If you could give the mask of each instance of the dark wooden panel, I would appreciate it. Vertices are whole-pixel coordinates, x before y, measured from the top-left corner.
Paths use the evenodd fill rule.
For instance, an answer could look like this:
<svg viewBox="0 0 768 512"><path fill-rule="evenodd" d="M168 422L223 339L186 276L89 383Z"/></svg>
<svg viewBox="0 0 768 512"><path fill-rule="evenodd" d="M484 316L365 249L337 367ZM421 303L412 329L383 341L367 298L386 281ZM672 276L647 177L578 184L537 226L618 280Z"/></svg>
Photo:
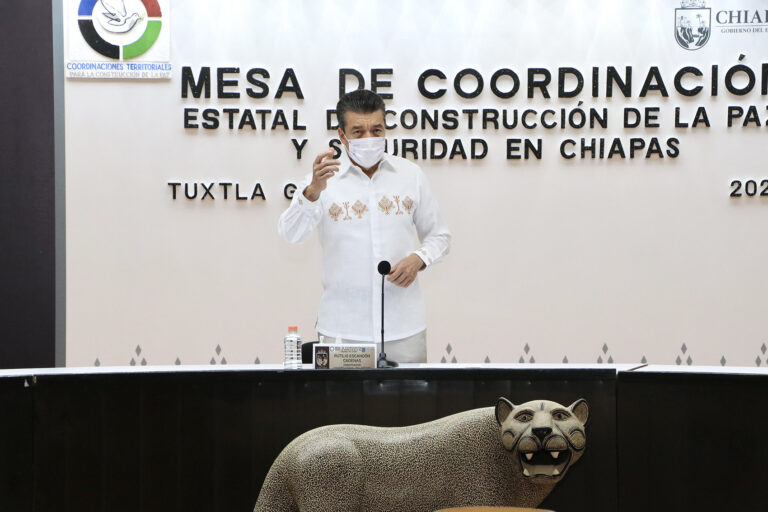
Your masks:
<svg viewBox="0 0 768 512"><path fill-rule="evenodd" d="M104 377L92 378L38 377L34 390L35 394L34 453L34 510L41 512L56 512L60 510L102 510L107 483L103 467L111 462L105 458L104 444L112 437L109 432L104 439L102 400L102 395L99 389Z"/></svg>
<svg viewBox="0 0 768 512"><path fill-rule="evenodd" d="M251 383L239 378L218 382L216 386L214 439L215 469L213 485L216 512L227 512L241 509L242 503L256 502L251 490L253 478L251 466L251 430L258 427L252 421L250 404L251 398Z"/></svg>
<svg viewBox="0 0 768 512"><path fill-rule="evenodd" d="M21 378L0 379L0 511L9 511L30 512L32 508L33 456L33 426L34 411L33 388L29 386L31 379Z"/></svg>
<svg viewBox="0 0 768 512"><path fill-rule="evenodd" d="M101 401L101 441L102 447L101 466L103 495L102 510L131 512L140 510L141 496L141 476L143 467L141 434L144 421L142 406L141 379L128 376L120 376L98 381L98 389L92 390L99 393Z"/></svg>
<svg viewBox="0 0 768 512"><path fill-rule="evenodd" d="M36 418L35 422L34 481L35 511L216 511L252 509L264 477L278 453L297 436L320 425L343 423L399 426L415 424L476 407L493 406L500 395L519 403L536 398L548 398L567 405L577 398L587 398L591 408L587 453L544 504L556 510L616 512L615 406L615 373L611 371L558 371L471 369L399 369L395 370L327 372L309 371L267 371L55 376L40 378L34 389Z"/></svg>
<svg viewBox="0 0 768 512"><path fill-rule="evenodd" d="M768 422L768 376L671 374L670 373L620 373L618 384L618 443L619 497L622 512L637 512L651 510L699 511L742 510L768 510L764 482L767 474L768 446L765 442L765 426Z"/></svg>
<svg viewBox="0 0 768 512"><path fill-rule="evenodd" d="M215 487L217 464L215 436L216 432L216 399L215 388L217 379L204 376L199 379L190 380L180 389L179 398L180 405L179 409L180 419L177 435L179 439L178 463L178 472L176 476L180 492L177 497L180 510L215 510Z"/></svg>
<svg viewBox="0 0 768 512"><path fill-rule="evenodd" d="M146 375L141 378L141 418L139 435L140 439L140 489L140 510L164 510L168 512L181 511L180 505L181 483L178 478L180 471L179 462L180 445L178 433L181 425L180 406L180 394L183 389L182 379L171 380L153 375Z"/></svg>
<svg viewBox="0 0 768 512"><path fill-rule="evenodd" d="M51 367L55 365L55 195L52 10L51 0L27 0L18 2L4 1L0 10L0 30L5 44L0 45L0 175L0 298L0 325L3 329L0 344L0 368Z"/></svg>

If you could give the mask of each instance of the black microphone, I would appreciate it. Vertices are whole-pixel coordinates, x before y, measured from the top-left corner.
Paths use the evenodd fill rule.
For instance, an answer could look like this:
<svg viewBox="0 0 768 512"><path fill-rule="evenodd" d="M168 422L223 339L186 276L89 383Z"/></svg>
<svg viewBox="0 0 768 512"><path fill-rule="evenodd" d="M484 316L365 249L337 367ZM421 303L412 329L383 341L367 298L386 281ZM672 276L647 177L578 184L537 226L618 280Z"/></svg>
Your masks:
<svg viewBox="0 0 768 512"><path fill-rule="evenodd" d="M388 360L384 351L384 288L385 276L388 275L391 270L391 265L388 261L384 260L379 263L377 269L382 278L381 307L381 350L378 358L377 365L378 368L386 368L397 367L398 363Z"/></svg>
<svg viewBox="0 0 768 512"><path fill-rule="evenodd" d="M383 276L388 275L391 270L391 265L388 261L384 260L378 263L378 273Z"/></svg>

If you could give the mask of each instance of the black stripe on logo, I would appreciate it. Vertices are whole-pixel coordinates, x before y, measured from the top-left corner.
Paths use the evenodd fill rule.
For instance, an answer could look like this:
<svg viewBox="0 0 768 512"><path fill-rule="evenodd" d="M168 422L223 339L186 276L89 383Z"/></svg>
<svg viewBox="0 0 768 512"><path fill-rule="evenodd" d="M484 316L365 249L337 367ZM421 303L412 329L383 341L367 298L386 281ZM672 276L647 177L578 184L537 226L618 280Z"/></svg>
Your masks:
<svg viewBox="0 0 768 512"><path fill-rule="evenodd" d="M120 50L119 46L113 45L102 38L97 32L91 19L83 19L78 20L80 31L85 41L96 51L102 55L116 60L120 58Z"/></svg>

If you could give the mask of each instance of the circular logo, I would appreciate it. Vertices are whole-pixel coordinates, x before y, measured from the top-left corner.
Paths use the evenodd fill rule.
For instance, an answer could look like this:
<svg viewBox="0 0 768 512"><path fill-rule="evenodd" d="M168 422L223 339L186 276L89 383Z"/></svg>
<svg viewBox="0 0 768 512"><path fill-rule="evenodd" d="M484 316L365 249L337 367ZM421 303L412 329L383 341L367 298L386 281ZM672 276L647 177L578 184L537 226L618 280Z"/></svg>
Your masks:
<svg viewBox="0 0 768 512"><path fill-rule="evenodd" d="M162 28L162 13L157 0L81 0L78 11L78 22L81 34L90 47L100 54L111 59L124 60L135 58L149 50L156 41Z"/></svg>

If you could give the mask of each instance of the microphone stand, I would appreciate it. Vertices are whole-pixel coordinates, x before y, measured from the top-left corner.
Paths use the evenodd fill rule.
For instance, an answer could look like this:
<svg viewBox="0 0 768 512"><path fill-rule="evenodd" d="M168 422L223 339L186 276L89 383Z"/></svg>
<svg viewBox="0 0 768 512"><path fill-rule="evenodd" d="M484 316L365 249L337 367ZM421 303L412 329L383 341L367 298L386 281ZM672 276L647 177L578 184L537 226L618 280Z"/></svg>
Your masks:
<svg viewBox="0 0 768 512"><path fill-rule="evenodd" d="M382 273L381 303L381 350L378 357L377 366L379 368L393 368L398 366L398 363L393 361L388 360L384 348L384 293L385 277L386 273ZM381 263L380 265L380 273L381 271ZM390 267L388 263L386 267Z"/></svg>

